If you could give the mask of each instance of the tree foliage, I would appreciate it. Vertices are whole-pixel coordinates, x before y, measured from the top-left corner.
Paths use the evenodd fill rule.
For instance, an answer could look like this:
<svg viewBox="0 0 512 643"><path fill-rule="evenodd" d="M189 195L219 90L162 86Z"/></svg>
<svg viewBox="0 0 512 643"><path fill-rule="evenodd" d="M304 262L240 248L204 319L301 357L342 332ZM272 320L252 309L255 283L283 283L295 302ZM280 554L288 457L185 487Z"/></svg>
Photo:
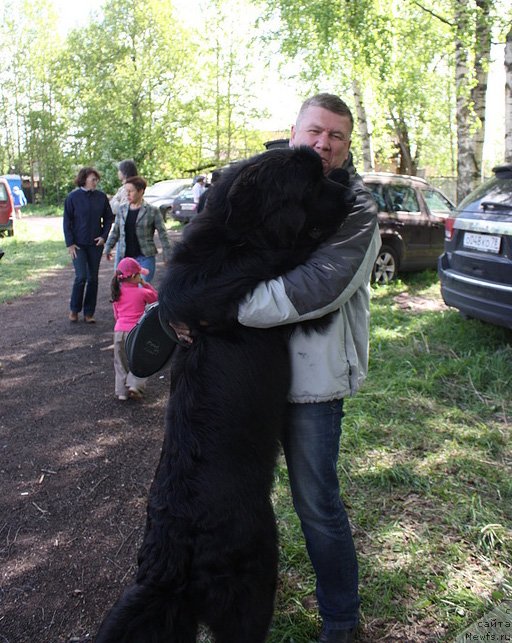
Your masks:
<svg viewBox="0 0 512 643"><path fill-rule="evenodd" d="M202 3L194 21L184 19L170 0L106 0L86 26L72 30L64 39L59 38L53 0L7 0L0 12L0 119L0 172L14 171L41 181L45 200L61 203L79 166L94 164L103 175L102 188L112 192L117 187L116 162L123 158L133 158L148 181L193 174L257 152L271 133L259 131L256 124L266 115L266 105L280 100L279 93L262 96L260 81L270 66L281 60L283 74L294 75L300 96L316 91L331 91L342 95L354 109L358 127L352 148L364 168L390 169L412 174L425 170L428 174L468 176L468 187L481 175L486 86L490 42L503 41L510 26L511 10L502 0L297 0L192 0Z"/></svg>
<svg viewBox="0 0 512 643"><path fill-rule="evenodd" d="M264 0L267 20L279 24L268 35L280 41L282 53L296 61L301 71L297 74L313 88L343 93L354 106L363 143L363 157L366 170L371 157L371 165L414 174L421 168L441 174L455 174L457 151L460 159L466 155L472 159L473 166L463 168L472 183L481 170L485 100L491 33L499 38L511 16L510 8L498 0L396 0L392 2L381 0L340 1L333 3L323 0ZM465 67L458 66L464 60Z"/></svg>
<svg viewBox="0 0 512 643"><path fill-rule="evenodd" d="M256 89L250 81L250 65L238 55L253 46L253 36L240 29L240 22L227 25L227 16L241 12L236 0L212 5L208 41L190 26L183 23L168 0L106 0L101 10L87 26L72 30L63 43L47 37L57 32L56 16L51 0L42 0L38 6L26 0L8 0L0 33L3 46L1 100L5 129L0 144L0 161L5 171L12 170L41 180L46 198L59 202L71 187L74 174L81 165L96 165L103 175L102 187L111 193L117 186L116 162L124 158L134 158L140 171L149 181L194 173L205 167L214 167L262 149L262 137L251 128L250 120L258 114L251 106ZM12 37L18 28L24 39Z"/></svg>

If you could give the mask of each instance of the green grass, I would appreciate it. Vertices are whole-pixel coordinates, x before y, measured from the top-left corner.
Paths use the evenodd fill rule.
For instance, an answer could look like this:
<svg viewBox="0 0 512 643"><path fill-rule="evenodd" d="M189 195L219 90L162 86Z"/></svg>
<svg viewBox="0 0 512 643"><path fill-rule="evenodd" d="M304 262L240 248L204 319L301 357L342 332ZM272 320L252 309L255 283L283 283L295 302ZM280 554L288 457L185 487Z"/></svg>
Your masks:
<svg viewBox="0 0 512 643"><path fill-rule="evenodd" d="M436 274L430 270L373 290L370 365L369 375L363 389L353 399L347 400L339 469L343 495L354 529L360 564L361 586L362 641L451 641L499 602L512 599L512 492L510 430L512 411L512 333L505 329L461 318L455 310L403 308L404 294L413 302L441 302ZM284 462L279 462L273 496L279 525L281 554L279 586L270 643L286 642L305 643L317 635L319 623L314 602L314 577L304 548L299 524L292 507ZM62 238L43 231L35 241L28 233L29 221L21 221L15 237L0 240L7 255L0 262L1 289L0 301L5 301L4 278L8 276L10 297L22 295L49 271L68 262Z"/></svg>
<svg viewBox="0 0 512 643"><path fill-rule="evenodd" d="M15 221L14 236L0 239L0 247L5 253L0 262L0 303L13 300L17 297L29 294L35 290L43 279L48 276L56 269L69 264L70 260L64 242L61 225L56 226L53 218L44 223L35 225L30 216L24 214L23 218Z"/></svg>
<svg viewBox="0 0 512 643"><path fill-rule="evenodd" d="M360 564L362 640L451 641L495 604L512 597L512 495L510 431L512 412L512 332L473 320L464 321L455 310L404 309L399 305L404 293L414 301L441 302L436 274L429 270L373 291L370 366L368 378L360 393L346 402L339 470L343 495L354 529ZM284 464L280 465L275 493L281 540L281 584L271 641L309 642L317 631L318 623L312 603L315 582L303 547L299 526L290 503Z"/></svg>
<svg viewBox="0 0 512 643"><path fill-rule="evenodd" d="M51 216L53 217L58 216L62 216L63 212L63 207L49 204L33 204L35 205L30 205L23 208L22 213L23 218L34 216L43 217Z"/></svg>

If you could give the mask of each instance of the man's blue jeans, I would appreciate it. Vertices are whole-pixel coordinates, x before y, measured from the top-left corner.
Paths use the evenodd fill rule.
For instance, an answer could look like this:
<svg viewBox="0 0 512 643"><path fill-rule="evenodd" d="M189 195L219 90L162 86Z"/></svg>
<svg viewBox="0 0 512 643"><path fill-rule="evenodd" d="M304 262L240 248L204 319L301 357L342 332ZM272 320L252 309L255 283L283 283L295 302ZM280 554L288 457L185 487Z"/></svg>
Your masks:
<svg viewBox="0 0 512 643"><path fill-rule="evenodd" d="M343 412L343 399L330 402L305 404L289 404L287 421L283 441L294 505L301 522L308 552L317 577L317 597L320 614L327 629L347 630L355 627L358 622L359 597L358 592L358 565L350 526L344 505L340 497L339 483L336 468L338 458Z"/></svg>
<svg viewBox="0 0 512 643"><path fill-rule="evenodd" d="M70 310L75 313L81 312L82 308L85 316L93 316L95 311L97 299L99 269L103 250L103 246L91 246L81 245L76 253L76 257L73 261L75 272L75 278L72 290L70 305Z"/></svg>

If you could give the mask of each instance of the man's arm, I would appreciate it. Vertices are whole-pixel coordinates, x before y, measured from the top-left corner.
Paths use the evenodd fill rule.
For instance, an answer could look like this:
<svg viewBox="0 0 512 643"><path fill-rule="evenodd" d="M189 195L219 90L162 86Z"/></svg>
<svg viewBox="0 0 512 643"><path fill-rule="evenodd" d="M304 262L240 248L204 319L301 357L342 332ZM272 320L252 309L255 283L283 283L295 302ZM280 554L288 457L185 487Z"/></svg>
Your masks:
<svg viewBox="0 0 512 643"><path fill-rule="evenodd" d="M242 325L262 328L308 320L321 317L337 309L351 297L357 289L368 282L381 243L377 219L377 209L371 196L358 176L351 186L356 194L356 202L351 212L336 234L318 248L305 263L276 279L261 283L239 304L238 319Z"/></svg>
<svg viewBox="0 0 512 643"><path fill-rule="evenodd" d="M102 225L101 236L103 240L103 244L105 244L107 240L109 233L114 221L114 216L108 199L106 195L104 195L104 200L102 216Z"/></svg>

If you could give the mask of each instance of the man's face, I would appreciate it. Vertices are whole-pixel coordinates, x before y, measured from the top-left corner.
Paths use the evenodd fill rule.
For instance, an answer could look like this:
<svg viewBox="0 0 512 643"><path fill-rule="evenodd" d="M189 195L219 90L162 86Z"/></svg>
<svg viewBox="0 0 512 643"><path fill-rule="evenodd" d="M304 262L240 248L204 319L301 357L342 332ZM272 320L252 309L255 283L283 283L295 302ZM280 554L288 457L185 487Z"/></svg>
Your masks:
<svg viewBox="0 0 512 643"><path fill-rule="evenodd" d="M306 109L297 122L291 129L290 146L295 147L302 145L308 146L316 151L322 159L324 174L327 175L331 170L341 167L347 158L350 149L352 128L349 117L337 114L318 106L311 106Z"/></svg>
<svg viewBox="0 0 512 643"><path fill-rule="evenodd" d="M98 177L93 173L91 173L87 175L85 182L84 188L87 190L95 190L99 181Z"/></svg>
<svg viewBox="0 0 512 643"><path fill-rule="evenodd" d="M125 192L127 199L130 204L135 204L142 200L143 195L145 190L139 190L131 183L125 183Z"/></svg>

